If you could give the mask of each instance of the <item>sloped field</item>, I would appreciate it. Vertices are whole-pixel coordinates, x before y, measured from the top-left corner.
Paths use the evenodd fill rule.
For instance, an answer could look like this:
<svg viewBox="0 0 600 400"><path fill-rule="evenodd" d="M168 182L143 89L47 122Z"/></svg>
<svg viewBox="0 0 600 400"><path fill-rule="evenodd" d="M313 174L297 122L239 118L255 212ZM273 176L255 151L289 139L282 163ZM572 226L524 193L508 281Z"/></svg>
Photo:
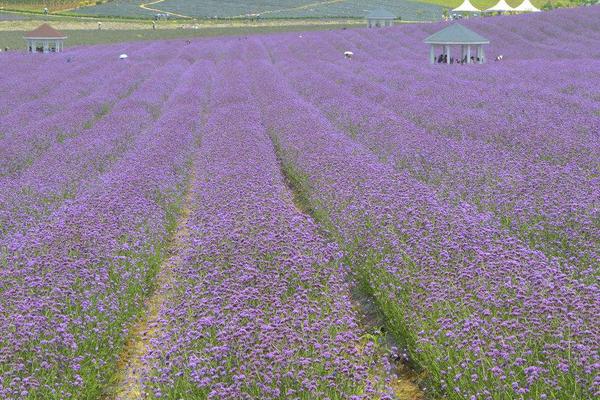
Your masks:
<svg viewBox="0 0 600 400"><path fill-rule="evenodd" d="M474 19L465 23L491 40L488 57L503 54L504 60L480 65L430 65L424 39L442 24L227 38L86 47L51 55L0 54L6 78L1 81L0 118L0 397L8 399L78 399L113 398L129 383L138 388L137 398L200 399L387 399L402 395L395 374L400 361L417 369L423 397L455 399L585 399L600 395L599 369L600 127L600 6L527 16ZM365 302L353 294L358 288L375 304L398 347L390 349L365 315ZM147 312L145 302L160 295L155 317L141 339L139 326ZM124 371L137 341L145 341L134 371ZM342 56L347 49L356 54L351 60ZM168 280L156 277L168 268ZM185 231L174 246L174 233Z"/></svg>
<svg viewBox="0 0 600 400"><path fill-rule="evenodd" d="M162 12L169 12L181 16L211 18L215 17L226 18L242 17L283 18L364 17L369 11L383 7L405 20L413 21L441 19L442 7L435 5L405 0L368 0L364 1L354 0L317 0L238 1L205 0L201 1L177 0L168 0L157 2L148 2L137 0L114 0L97 6L83 7L78 9L76 13L91 15L140 17L149 16Z"/></svg>

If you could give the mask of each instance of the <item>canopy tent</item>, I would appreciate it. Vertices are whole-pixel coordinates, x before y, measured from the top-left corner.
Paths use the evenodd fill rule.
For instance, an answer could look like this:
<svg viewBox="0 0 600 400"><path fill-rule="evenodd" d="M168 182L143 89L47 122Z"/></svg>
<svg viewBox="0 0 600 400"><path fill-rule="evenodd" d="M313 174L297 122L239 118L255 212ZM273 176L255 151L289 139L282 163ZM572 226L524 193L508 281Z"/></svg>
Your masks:
<svg viewBox="0 0 600 400"><path fill-rule="evenodd" d="M471 12L475 13L476 12L480 12L480 10L475 7L471 4L470 0L464 0L462 4L456 8L452 9L452 12Z"/></svg>
<svg viewBox="0 0 600 400"><path fill-rule="evenodd" d="M474 62L485 63L485 56L483 46L490 43L488 39L469 29L458 23L455 23L435 33L424 40L425 44L430 44L430 62L433 64L436 60L436 56L435 52L436 46L441 46L442 50L442 55L438 58L438 62L452 63L451 52L451 46L456 45L461 45L461 55L460 59L456 58L458 63L467 63L469 64ZM471 46L476 46L476 56L471 56Z"/></svg>
<svg viewBox="0 0 600 400"><path fill-rule="evenodd" d="M505 0L499 0L497 4L494 6L485 10L485 12L507 12L514 11L515 9L509 5L507 4Z"/></svg>
<svg viewBox="0 0 600 400"><path fill-rule="evenodd" d="M540 12L541 10L534 6L530 1L531 0L524 0L520 5L513 9L516 11L521 12Z"/></svg>

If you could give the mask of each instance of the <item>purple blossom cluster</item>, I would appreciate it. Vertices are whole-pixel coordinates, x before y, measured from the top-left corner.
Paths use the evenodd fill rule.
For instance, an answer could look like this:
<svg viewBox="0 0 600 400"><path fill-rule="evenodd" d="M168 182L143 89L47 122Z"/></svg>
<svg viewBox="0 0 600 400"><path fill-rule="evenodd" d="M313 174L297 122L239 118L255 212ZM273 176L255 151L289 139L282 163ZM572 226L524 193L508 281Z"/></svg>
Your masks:
<svg viewBox="0 0 600 400"><path fill-rule="evenodd" d="M598 285L600 234L600 89L594 83L600 79L600 6L523 16L471 19L464 23L492 40L487 55L504 54L503 61L477 65L429 65L423 38L442 27L444 23L403 26L379 30L362 29L199 40L189 44L177 41L82 47L47 56L14 53L1 55L7 79L1 79L0 112L0 399L91 399L106 396L133 322L144 310L144 301L156 286L156 274L166 256L184 197L191 198L188 237L179 249L181 262L173 264L157 331L146 356L143 386L147 398L274 399L393 399L390 368L373 336L364 334L360 308L350 295L353 285L363 286L379 308L405 359L422 369L429 396L452 399L586 399L600 396L600 292ZM351 60L342 56L347 49L356 54Z"/></svg>
<svg viewBox="0 0 600 400"><path fill-rule="evenodd" d="M597 207L599 198L596 153L582 150L584 146L597 147L593 100L586 103L579 130L573 131L574 141L562 130L547 129L545 143L562 143L569 160L563 165L529 157L543 146L538 131L519 130L518 145L511 149L492 133L455 138L438 129L426 128L406 119L389 105L381 106L389 96L406 96L405 104L411 101L411 95L385 90L375 77L369 84L362 76L377 76L376 60L381 53L365 51L365 62L341 60L315 61L307 58L300 68L293 56L318 48L315 41L287 37L294 50L278 52L280 41L274 44L267 39L256 44L246 62L252 62L257 95L267 127L275 132L286 159L305 181L304 188L321 214L323 223L337 227L350 264L372 291L393 330L404 340L414 360L426 369L439 394L452 398L502 398L520 396L528 398L588 398L600 394L598 344L598 289L595 277L598 265ZM537 203L539 209L551 208L543 217L556 220L580 218L568 233L567 240L582 248L585 255L562 257L541 246L550 255L538 250L515 229L506 229L497 215L466 196L458 196L461 183L464 191L483 189L498 196ZM444 155L475 181L472 190L458 172L447 178L441 163L431 168L448 186L418 176L409 167L402 167L398 154L408 156L425 148L435 162ZM328 50L348 47L339 43L360 32L338 34L323 46ZM510 178L503 177L502 166L511 167L510 162L517 164ZM520 205L519 210L533 218L533 210ZM518 68L518 62L488 68ZM364 38L355 39L363 49L370 49ZM435 72L443 83L448 70ZM457 97L452 104L461 111L461 102ZM496 174L491 183L485 181L486 174ZM344 125L347 121L360 121L353 127ZM429 108L423 111L444 119ZM546 229L541 222L531 230ZM397 63L405 68L415 62ZM355 69L352 75L343 72L349 68ZM552 191L562 190L563 199ZM421 83L424 91L432 83ZM508 193L516 185L518 194ZM520 168L520 181L515 177Z"/></svg>
<svg viewBox="0 0 600 400"><path fill-rule="evenodd" d="M32 113L32 108L45 106L36 104L15 112L20 115L13 117L12 113L2 121L9 127L4 142L2 164L6 166L6 174L0 178L3 190L0 194L0 238L4 232L24 231L57 208L66 200L76 197L78 192L107 170L135 144L135 138L156 119L164 101L164 97L176 82L181 72L179 65L168 64L163 66L145 79L135 80L143 72L144 68L126 68L124 72L117 72L115 81L102 87L80 84L79 88L93 93L92 98L79 99L75 97L73 103L66 102L64 110L55 110L55 117L37 118L35 123L27 124L24 114ZM97 75L90 82L101 81ZM20 120L25 122L21 128L19 124ZM163 82L162 87L154 82Z"/></svg>
<svg viewBox="0 0 600 400"><path fill-rule="evenodd" d="M325 221L338 229L349 261L364 282L368 284L394 332L403 340L414 360L428 371L430 380L440 393L451 398L498 398L522 395L531 398L569 396L589 397L597 392L598 354L598 287L566 275L560 265L499 228L490 216L465 203L452 204L440 199L432 188L382 162L365 146L354 141L334 126L318 109L299 98L286 81L270 66L266 65L254 78L267 93L278 92L278 98L260 97L267 126L275 131L287 159L305 179L305 187L317 208L326 214ZM533 379L527 373L532 366L537 372Z"/></svg>
<svg viewBox="0 0 600 400"><path fill-rule="evenodd" d="M52 144L32 165L6 178L12 192L23 191L27 184L36 183L35 189L41 193L51 193L67 183L75 186L73 196L58 202L35 218L28 209L15 202L15 214L6 219L10 221L28 213L27 226L10 226L0 243L0 397L7 399L42 398L46 399L97 398L103 393L111 379L131 322L141 311L144 298L153 286L153 278L163 256L189 167L189 149L195 138L196 118L200 113L200 102L197 98L205 95L202 84L202 63L195 64L177 58L180 49L163 48L159 63L143 63L150 80L140 83L139 88L119 96L107 115L95 119L90 127L72 126L76 134L60 145ZM95 79L130 66L115 63L103 64ZM31 195L31 208L44 209L44 197ZM85 51L79 51L77 57L85 58ZM69 151L63 152L62 146L67 146Z"/></svg>
<svg viewBox="0 0 600 400"><path fill-rule="evenodd" d="M493 213L498 223L534 248L560 259L568 273L588 280L596 276L600 245L600 183L598 179L600 160L600 119L597 114L599 91L586 84L600 79L600 57L590 57L590 32L586 30L586 39L569 45L572 56L553 61L540 73L540 62L549 63L546 59L527 60L531 45L511 54L511 61L474 68L433 68L422 68L422 60L407 59L409 52L423 52L418 41L406 41L403 31L367 36L361 31L338 35L346 47L358 53L351 63L340 63L325 54L339 54L334 41L318 47L319 37L314 35L274 45L267 44L277 67L304 98L317 106L331 122L357 141L372 149L379 157L433 187L450 202L465 201L478 207L480 211ZM528 37L537 28L523 24L523 18L508 18L501 24L471 24L493 37L493 43L515 33ZM319 49L321 57L313 57L299 64L292 55L308 53L308 49ZM559 20L551 24L568 32L572 29L573 19ZM387 54L401 39L408 50ZM583 26L578 31L588 28L586 22L598 15L578 16ZM435 29L428 27L411 29L425 36ZM574 63L570 59L576 55L585 61ZM514 80L514 70L519 70L520 79ZM410 73L397 73L409 69Z"/></svg>
<svg viewBox="0 0 600 400"><path fill-rule="evenodd" d="M214 79L206 126L202 127L201 144L196 153L191 216L187 226L190 234L182 262L174 267L170 295L160 311L160 334L153 342L144 364L153 366L153 372L145 383L145 392L149 398L228 399L355 399L388 398L379 374L381 366L373 340L362 338L355 305L351 301L347 273L339 264L340 253L336 244L325 241L314 221L295 207L292 194L285 185L271 141L262 123L260 111L252 100L251 87L240 72L245 66L238 61L229 60L218 67L219 73Z"/></svg>

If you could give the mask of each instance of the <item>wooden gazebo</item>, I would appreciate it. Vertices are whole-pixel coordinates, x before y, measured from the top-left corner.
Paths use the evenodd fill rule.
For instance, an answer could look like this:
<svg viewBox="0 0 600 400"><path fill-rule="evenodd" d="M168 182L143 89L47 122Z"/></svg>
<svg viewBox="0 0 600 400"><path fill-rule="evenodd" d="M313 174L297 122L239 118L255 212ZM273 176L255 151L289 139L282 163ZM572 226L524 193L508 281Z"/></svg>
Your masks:
<svg viewBox="0 0 600 400"><path fill-rule="evenodd" d="M438 62L452 63L453 59L451 56L451 46L460 46L461 49L460 58L455 58L457 63L485 63L485 55L483 45L490 44L489 40L458 23L454 23L426 38L424 42L430 45L430 61L433 65L438 59ZM441 54L436 57L436 47L441 47ZM476 54L472 56L472 47L476 48Z"/></svg>
<svg viewBox="0 0 600 400"><path fill-rule="evenodd" d="M28 52L50 53L53 52L61 52L64 47L64 40L68 37L52 27L49 24L45 23L25 35L24 38L27 42L27 48Z"/></svg>

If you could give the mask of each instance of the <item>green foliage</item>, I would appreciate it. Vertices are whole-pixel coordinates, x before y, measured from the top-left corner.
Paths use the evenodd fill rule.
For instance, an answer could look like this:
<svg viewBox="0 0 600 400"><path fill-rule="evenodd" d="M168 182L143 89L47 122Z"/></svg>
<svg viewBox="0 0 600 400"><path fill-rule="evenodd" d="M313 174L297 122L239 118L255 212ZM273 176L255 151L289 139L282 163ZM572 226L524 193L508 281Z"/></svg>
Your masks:
<svg viewBox="0 0 600 400"><path fill-rule="evenodd" d="M356 24L343 23L337 24L310 24L292 23L288 25L272 25L258 26L234 25L227 27L205 27L201 29L162 29L152 30L150 24L147 30L139 29L107 30L62 30L68 37L64 47L135 41L176 39L200 37L211 37L231 35L244 35L277 32L284 32L341 29L347 27L355 27ZM12 49L19 49L24 48L23 31L5 31L0 33L0 48L8 47Z"/></svg>
<svg viewBox="0 0 600 400"><path fill-rule="evenodd" d="M552 2L548 1L540 8L543 10L552 10L553 8Z"/></svg>

